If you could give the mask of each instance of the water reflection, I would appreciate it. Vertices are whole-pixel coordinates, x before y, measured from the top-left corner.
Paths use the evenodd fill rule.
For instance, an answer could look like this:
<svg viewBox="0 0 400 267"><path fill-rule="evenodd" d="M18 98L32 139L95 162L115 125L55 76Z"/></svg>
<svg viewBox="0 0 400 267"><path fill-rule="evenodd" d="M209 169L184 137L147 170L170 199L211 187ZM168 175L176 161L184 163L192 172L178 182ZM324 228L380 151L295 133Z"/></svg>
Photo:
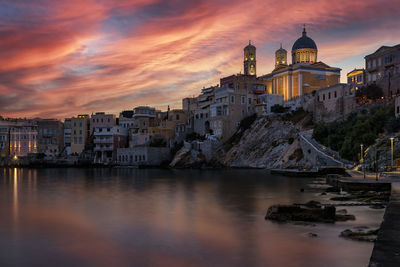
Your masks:
<svg viewBox="0 0 400 267"><path fill-rule="evenodd" d="M109 169L2 169L1 173L4 178L0 180L0 217L5 219L0 220L0 266L16 265L29 266L33 265L84 266L203 266L207 265L236 266L321 266L328 262L333 266L366 266L372 249L372 244L355 243L343 240L336 236L350 224L322 225L312 228L302 226L282 225L264 221L264 214L269 205L280 203L304 202L315 197L312 193L300 193L299 189L304 187L308 180L269 176L263 171L193 171ZM368 222L379 226L382 211L371 211L355 210L358 219L354 225ZM320 238L310 239L306 234L311 231L319 233Z"/></svg>

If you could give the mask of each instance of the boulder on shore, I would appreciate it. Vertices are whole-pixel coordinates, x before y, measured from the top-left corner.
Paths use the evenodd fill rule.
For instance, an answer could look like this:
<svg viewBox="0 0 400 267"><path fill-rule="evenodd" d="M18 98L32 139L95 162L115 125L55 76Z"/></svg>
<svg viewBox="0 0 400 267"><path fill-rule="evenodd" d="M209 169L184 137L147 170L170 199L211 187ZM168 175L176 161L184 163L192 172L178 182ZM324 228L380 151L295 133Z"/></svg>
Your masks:
<svg viewBox="0 0 400 267"><path fill-rule="evenodd" d="M332 223L336 221L354 220L356 218L352 215L342 214L336 214L336 208L330 205L322 207L315 205L310 207L310 205L303 207L300 205L272 205L268 210L265 219L272 220L280 222L295 221L316 222Z"/></svg>

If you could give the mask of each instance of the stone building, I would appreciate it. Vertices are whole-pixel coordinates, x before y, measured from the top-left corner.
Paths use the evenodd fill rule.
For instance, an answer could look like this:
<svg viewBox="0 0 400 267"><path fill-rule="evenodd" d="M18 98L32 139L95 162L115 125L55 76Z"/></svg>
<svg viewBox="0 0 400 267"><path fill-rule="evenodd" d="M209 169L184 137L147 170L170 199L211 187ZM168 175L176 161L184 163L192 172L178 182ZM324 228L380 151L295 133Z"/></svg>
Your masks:
<svg viewBox="0 0 400 267"><path fill-rule="evenodd" d="M275 68L271 73L261 76L265 81L267 88L267 93L272 94L280 94L284 95L284 100L287 101L326 87L334 85L340 82L340 73L341 69L328 66L327 64L317 61L318 51L317 47L314 41L308 37L305 28L304 29L302 35L294 44L292 48L292 64L288 65L285 50L281 48L275 53Z"/></svg>
<svg viewBox="0 0 400 267"><path fill-rule="evenodd" d="M389 46L383 46L381 47L373 53L365 56L365 65L367 81L367 84L375 83L382 88L385 97L391 97L395 95L400 94L400 44L391 47Z"/></svg>
<svg viewBox="0 0 400 267"><path fill-rule="evenodd" d="M64 126L62 122L58 120L52 119L42 119L37 121L38 127L38 152L45 154L45 160L52 160L56 157L63 151L64 147Z"/></svg>
<svg viewBox="0 0 400 267"><path fill-rule="evenodd" d="M157 117L157 113L156 109L151 107L145 106L141 106L134 108L134 112L132 117L133 123L128 131L129 147L139 146L148 144L150 140L149 128L157 126L159 120Z"/></svg>
<svg viewBox="0 0 400 267"><path fill-rule="evenodd" d="M108 164L115 162L117 158L117 148L123 148L127 147L127 136L124 132L125 129L119 126L106 126L102 127L95 127L93 132L94 154L95 152L94 163Z"/></svg>
<svg viewBox="0 0 400 267"><path fill-rule="evenodd" d="M88 137L90 134L90 120L89 115L85 114L81 115L76 116L78 117L72 117L71 120L71 154L79 154L84 150Z"/></svg>
<svg viewBox="0 0 400 267"><path fill-rule="evenodd" d="M257 101L255 105L255 110L256 114L261 115L267 115L271 114L271 108L275 105L279 105L283 106L284 104L284 96L282 95L268 94L258 95Z"/></svg>
<svg viewBox="0 0 400 267"><path fill-rule="evenodd" d="M323 88L317 91L313 94L308 95L303 97L303 102L302 104L304 109L312 113L315 121L319 121L330 122L340 119L344 119L348 115L355 109L355 93L351 91L351 86L344 84L338 84L329 87Z"/></svg>
<svg viewBox="0 0 400 267"><path fill-rule="evenodd" d="M116 118L114 114L106 114L103 112L96 112L96 113L91 115L90 128L90 134L91 136L94 132L94 129L98 127L112 127L116 125Z"/></svg>

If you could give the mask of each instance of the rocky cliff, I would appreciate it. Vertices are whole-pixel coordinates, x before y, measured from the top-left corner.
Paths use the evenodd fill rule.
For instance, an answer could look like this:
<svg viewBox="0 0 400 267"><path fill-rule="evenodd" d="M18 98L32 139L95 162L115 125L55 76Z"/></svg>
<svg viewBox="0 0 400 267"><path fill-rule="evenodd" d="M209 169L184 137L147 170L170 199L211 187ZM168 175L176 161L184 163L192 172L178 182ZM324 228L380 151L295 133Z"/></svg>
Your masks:
<svg viewBox="0 0 400 267"><path fill-rule="evenodd" d="M297 123L289 119L284 119L284 117L263 117L256 120L249 129L244 132L239 142L232 145L231 149L225 150L221 149L215 157L222 165L232 167L276 168L284 168L307 167L307 161L301 148L299 142L299 132L303 129L303 125L307 118L303 118Z"/></svg>
<svg viewBox="0 0 400 267"><path fill-rule="evenodd" d="M299 133L304 130L312 118L306 112L297 113L270 117L261 117L256 119L248 129L241 129L215 153L214 157L208 162L204 162L204 158L195 153L185 148L178 152L170 166L173 167L186 167L213 166L218 167L223 166L227 167L252 168L310 168L312 165L308 160L300 145Z"/></svg>

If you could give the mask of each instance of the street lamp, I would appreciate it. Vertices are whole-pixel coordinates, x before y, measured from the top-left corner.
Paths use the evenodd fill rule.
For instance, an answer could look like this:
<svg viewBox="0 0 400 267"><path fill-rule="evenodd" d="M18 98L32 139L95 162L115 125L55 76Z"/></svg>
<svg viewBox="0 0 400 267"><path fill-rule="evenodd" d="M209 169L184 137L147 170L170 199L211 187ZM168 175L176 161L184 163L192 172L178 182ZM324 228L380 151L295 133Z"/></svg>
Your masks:
<svg viewBox="0 0 400 267"><path fill-rule="evenodd" d="M366 176L365 172L364 159L363 144L359 145L361 146L361 154L360 156L362 165L363 173L363 177L365 180Z"/></svg>
<svg viewBox="0 0 400 267"><path fill-rule="evenodd" d="M391 170L393 167L393 148L394 138L392 137L390 138L391 142Z"/></svg>

